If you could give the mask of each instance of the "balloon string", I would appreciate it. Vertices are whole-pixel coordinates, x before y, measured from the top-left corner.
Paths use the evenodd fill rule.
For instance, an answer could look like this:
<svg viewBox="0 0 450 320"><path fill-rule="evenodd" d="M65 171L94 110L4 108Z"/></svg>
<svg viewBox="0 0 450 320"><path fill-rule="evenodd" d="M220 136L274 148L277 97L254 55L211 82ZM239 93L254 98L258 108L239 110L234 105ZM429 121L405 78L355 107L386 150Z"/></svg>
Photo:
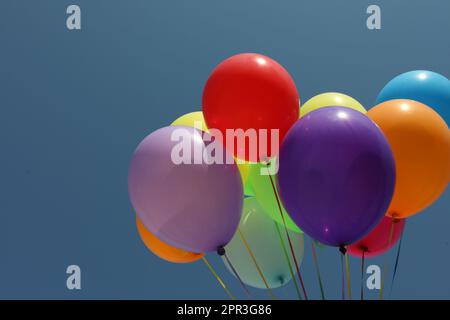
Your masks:
<svg viewBox="0 0 450 320"><path fill-rule="evenodd" d="M381 284L379 300L382 300L384 291L385 281L387 266L387 260L385 260L383 267L383 269L381 279ZM389 236L387 246L388 246L391 244L393 237L395 221L393 218L392 221Z"/></svg>
<svg viewBox="0 0 450 320"><path fill-rule="evenodd" d="M274 223L274 224L276 228L280 241L289 269L292 279L294 283L295 287L299 300L302 300L302 298L297 282L295 275L293 271L292 264L291 264L287 250L281 234L278 224L275 220Z"/></svg>
<svg viewBox="0 0 450 320"><path fill-rule="evenodd" d="M238 232L242 241L244 244L259 274L268 292L272 299L277 299L273 292L269 286L264 275L249 245L240 228L238 228Z"/></svg>
<svg viewBox="0 0 450 320"><path fill-rule="evenodd" d="M202 257L202 259L210 271L214 276L220 284L229 297L233 300L237 300L236 299L234 296L226 286L222 280L218 275L212 266L209 262L205 257Z"/></svg>
<svg viewBox="0 0 450 320"><path fill-rule="evenodd" d="M364 273L365 255L365 250L362 251L361 269L361 287L360 296L361 300L364 300Z"/></svg>
<svg viewBox="0 0 450 320"><path fill-rule="evenodd" d="M314 261L314 263L319 284L320 288L321 296L322 300L325 300L325 296L324 291L323 284L320 271L316 250L313 240L311 238L311 243Z"/></svg>
<svg viewBox="0 0 450 320"><path fill-rule="evenodd" d="M391 284L390 293L389 292L389 297L391 296L395 278L396 277L397 269L399 261L400 254L402 243L404 233L404 229L403 229L401 234L399 243L398 245L396 258L394 268Z"/></svg>
<svg viewBox="0 0 450 320"><path fill-rule="evenodd" d="M348 299L351 300L351 283L349 267L349 259L348 254L345 254L346 273L346 274L348 290Z"/></svg>
<svg viewBox="0 0 450 320"><path fill-rule="evenodd" d="M345 300L345 275L344 264L344 260L343 258L344 254L342 253L340 254L341 266L341 286L342 296L342 300Z"/></svg>
<svg viewBox="0 0 450 320"><path fill-rule="evenodd" d="M224 251L223 255L225 258L232 271L238 280L241 286L249 299L251 299L251 295L247 287L244 283L236 270L225 252Z"/></svg>
<svg viewBox="0 0 450 320"><path fill-rule="evenodd" d="M305 299L306 300L308 300L307 292L306 291L300 271L299 267L294 251L285 220L284 214L283 214L280 202L274 183L271 175L268 175L273 189L274 195L275 195L279 210L283 223L288 241L292 257L293 257L294 262L297 272L298 278L299 278L302 289Z"/></svg>

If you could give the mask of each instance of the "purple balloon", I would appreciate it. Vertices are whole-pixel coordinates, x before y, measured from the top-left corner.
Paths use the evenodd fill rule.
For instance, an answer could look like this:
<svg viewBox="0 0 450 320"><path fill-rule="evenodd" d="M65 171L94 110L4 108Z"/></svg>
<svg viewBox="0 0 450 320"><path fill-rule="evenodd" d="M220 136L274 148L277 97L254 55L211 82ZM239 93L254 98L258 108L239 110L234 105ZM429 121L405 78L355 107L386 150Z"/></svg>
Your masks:
<svg viewBox="0 0 450 320"><path fill-rule="evenodd" d="M138 146L132 158L129 170L128 181L130 199L137 214L146 228L161 240L173 246L193 252L208 252L217 250L220 246L225 246L232 238L239 224L243 200L243 188L239 172L236 164L205 163L202 154L213 139L209 134L190 127L178 126L171 126L162 128L150 134ZM220 143L216 143L216 152L222 151L224 163L227 152ZM179 163L180 157L194 161L197 156L196 164ZM182 142L191 146L191 150L187 149L179 149ZM196 154L194 150L201 151L200 157ZM209 161L214 157L205 158Z"/></svg>
<svg viewBox="0 0 450 320"><path fill-rule="evenodd" d="M395 163L389 144L378 126L365 115L349 108L332 106L319 109L308 114L299 120L289 131L281 147L278 180L282 202L291 217L301 229L313 238L325 244L333 246L342 246L350 244L364 237L383 217L392 198L395 181Z"/></svg>

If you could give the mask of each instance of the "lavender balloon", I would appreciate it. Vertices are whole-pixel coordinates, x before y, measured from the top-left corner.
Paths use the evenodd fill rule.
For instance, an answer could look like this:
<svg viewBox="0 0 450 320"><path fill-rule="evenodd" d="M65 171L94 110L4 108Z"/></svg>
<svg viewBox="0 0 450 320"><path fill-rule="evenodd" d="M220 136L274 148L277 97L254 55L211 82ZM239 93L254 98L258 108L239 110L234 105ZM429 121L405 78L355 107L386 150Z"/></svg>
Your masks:
<svg viewBox="0 0 450 320"><path fill-rule="evenodd" d="M366 235L382 219L392 198L395 180L395 165L390 146L378 126L362 113L343 107L326 107L312 112L297 121L288 133L281 147L278 180L282 202L292 218L303 231L322 243L333 246L342 246L353 243Z"/></svg>
<svg viewBox="0 0 450 320"><path fill-rule="evenodd" d="M211 252L227 244L233 236L239 224L243 199L243 187L238 169L235 163L226 164L227 152L220 143L212 142L213 138L208 134L189 127L179 126L172 126L159 129L148 136L139 144L131 160L128 178L129 194L134 209L146 228L161 240L176 247L193 252ZM208 156L207 150L213 143L216 150ZM217 163L210 163L215 159Z"/></svg>

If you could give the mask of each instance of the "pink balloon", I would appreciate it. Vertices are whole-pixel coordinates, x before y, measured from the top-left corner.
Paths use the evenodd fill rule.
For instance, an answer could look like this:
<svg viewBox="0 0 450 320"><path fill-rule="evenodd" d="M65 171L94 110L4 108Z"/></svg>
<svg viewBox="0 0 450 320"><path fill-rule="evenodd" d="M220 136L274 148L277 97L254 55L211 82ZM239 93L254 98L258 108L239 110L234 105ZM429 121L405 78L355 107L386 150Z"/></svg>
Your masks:
<svg viewBox="0 0 450 320"><path fill-rule="evenodd" d="M199 253L215 251L229 242L237 229L240 219L243 201L243 189L239 171L231 156L231 164L211 162L203 160L197 163L179 163L172 158L180 152L174 152L179 144L175 138L182 133L186 137L182 140L191 148L182 151L183 157L187 155L187 160L194 161L196 148L200 151L200 159L207 146L212 144L212 138L209 134L189 127L179 126L171 126L156 130L144 139L136 149L131 160L128 177L128 184L130 199L136 213L146 228L159 239L175 247L189 251ZM218 153L227 157L225 148L221 144L216 147L223 149Z"/></svg>

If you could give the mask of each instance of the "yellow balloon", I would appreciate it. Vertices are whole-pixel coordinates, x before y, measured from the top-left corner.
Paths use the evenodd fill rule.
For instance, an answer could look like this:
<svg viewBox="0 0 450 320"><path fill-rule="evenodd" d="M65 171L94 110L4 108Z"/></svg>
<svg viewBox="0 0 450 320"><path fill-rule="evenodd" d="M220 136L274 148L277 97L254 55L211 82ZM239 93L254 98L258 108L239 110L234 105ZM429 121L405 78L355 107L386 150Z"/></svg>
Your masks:
<svg viewBox="0 0 450 320"><path fill-rule="evenodd" d="M249 163L245 162L243 163L237 163L237 165L241 174L242 180L244 184L245 186L245 184L248 179L250 168Z"/></svg>
<svg viewBox="0 0 450 320"><path fill-rule="evenodd" d="M300 107L300 117L302 117L308 113L315 110L323 107L334 106L339 106L351 108L365 114L368 112L358 101L351 97L347 95L341 93L333 92L328 93L323 93L315 96L310 99Z"/></svg>
<svg viewBox="0 0 450 320"><path fill-rule="evenodd" d="M195 112L191 112L181 116L171 123L171 125L180 125L185 126L194 127L206 132L208 131L205 120L204 119L203 114L200 110Z"/></svg>
<svg viewBox="0 0 450 320"><path fill-rule="evenodd" d="M237 158L235 160L241 175L242 180L244 187L244 194L248 196L253 196L254 192L249 180L249 176L251 168L254 163L250 162L239 163Z"/></svg>

